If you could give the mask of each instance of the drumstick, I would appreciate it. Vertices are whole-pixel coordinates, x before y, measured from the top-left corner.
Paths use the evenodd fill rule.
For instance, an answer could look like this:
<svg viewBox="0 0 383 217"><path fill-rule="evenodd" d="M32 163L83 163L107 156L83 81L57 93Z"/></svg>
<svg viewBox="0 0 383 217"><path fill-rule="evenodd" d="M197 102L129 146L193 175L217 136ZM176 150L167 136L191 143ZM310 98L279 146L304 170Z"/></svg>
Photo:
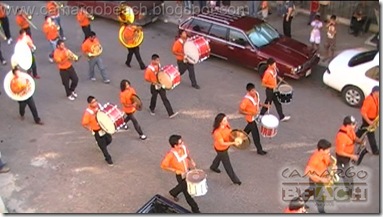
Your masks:
<svg viewBox="0 0 383 217"><path fill-rule="evenodd" d="M277 86L281 85L279 84L283 82L284 83L288 85L289 85L282 77L278 76L278 77L280 80ZM290 86L291 86L291 85L290 84Z"/></svg>

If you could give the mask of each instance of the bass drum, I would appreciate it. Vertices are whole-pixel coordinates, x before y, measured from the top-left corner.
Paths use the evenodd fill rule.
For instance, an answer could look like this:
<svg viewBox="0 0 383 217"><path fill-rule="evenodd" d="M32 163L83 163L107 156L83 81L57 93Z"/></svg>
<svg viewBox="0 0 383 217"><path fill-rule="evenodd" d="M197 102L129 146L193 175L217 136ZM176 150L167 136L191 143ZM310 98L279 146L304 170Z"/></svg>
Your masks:
<svg viewBox="0 0 383 217"><path fill-rule="evenodd" d="M119 30L119 40L123 46L124 46L127 48L133 48L138 46L143 42L144 36L143 32L141 27L133 25L125 25L125 24L121 26Z"/></svg>
<svg viewBox="0 0 383 217"><path fill-rule="evenodd" d="M26 42L22 41L20 41L16 43L14 51L14 57L12 57L13 61L11 60L12 67L14 67L14 65L19 65L20 67L21 68L26 71L30 69L32 65L32 53L29 47Z"/></svg>
<svg viewBox="0 0 383 217"><path fill-rule="evenodd" d="M15 76L13 75L12 71L9 71L6 75L4 79L4 83L3 84L5 92L10 98L16 101L22 101L26 100L32 96L34 94L35 90L35 82L33 78L28 74L24 72L19 72L19 77L21 84L21 85L16 86L16 87L12 85L13 80Z"/></svg>

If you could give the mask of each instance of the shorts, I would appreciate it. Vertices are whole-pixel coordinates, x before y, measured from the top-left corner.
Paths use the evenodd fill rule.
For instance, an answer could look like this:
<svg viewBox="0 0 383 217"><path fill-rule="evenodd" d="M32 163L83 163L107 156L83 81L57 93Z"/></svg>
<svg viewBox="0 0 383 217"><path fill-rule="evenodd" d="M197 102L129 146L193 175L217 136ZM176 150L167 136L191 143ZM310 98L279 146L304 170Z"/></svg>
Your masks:
<svg viewBox="0 0 383 217"><path fill-rule="evenodd" d="M335 51L336 46L336 42L335 39L331 39L327 38L325 46L325 49L333 51Z"/></svg>
<svg viewBox="0 0 383 217"><path fill-rule="evenodd" d="M310 41L309 39L310 43L320 44L321 38L320 36L316 36L312 34L310 37Z"/></svg>

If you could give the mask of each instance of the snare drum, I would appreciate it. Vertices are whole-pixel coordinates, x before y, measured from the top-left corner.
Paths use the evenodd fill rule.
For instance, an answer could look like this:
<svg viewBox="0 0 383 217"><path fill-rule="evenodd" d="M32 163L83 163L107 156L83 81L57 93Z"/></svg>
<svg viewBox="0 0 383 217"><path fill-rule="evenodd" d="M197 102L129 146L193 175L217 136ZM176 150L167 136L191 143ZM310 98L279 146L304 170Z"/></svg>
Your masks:
<svg viewBox="0 0 383 217"><path fill-rule="evenodd" d="M158 72L157 77L158 82L165 88L163 89L169 89L167 90L173 89L180 84L181 80L181 75L177 68L172 65L168 65L166 66L165 66Z"/></svg>
<svg viewBox="0 0 383 217"><path fill-rule="evenodd" d="M196 169L189 171L186 175L187 189L188 193L193 197L202 196L206 194L208 190L208 188L206 180L207 175L206 174L203 170L197 169Z"/></svg>
<svg viewBox="0 0 383 217"><path fill-rule="evenodd" d="M201 62L208 58L210 55L210 46L208 40L201 36L193 36L186 41L184 45L184 50L185 56L188 62L192 64L197 64L195 63Z"/></svg>
<svg viewBox="0 0 383 217"><path fill-rule="evenodd" d="M102 129L109 134L113 134L118 130L125 124L124 117L124 113L119 109L118 109L116 105L110 103L106 103L97 113L96 117L99 124Z"/></svg>
<svg viewBox="0 0 383 217"><path fill-rule="evenodd" d="M265 114L261 119L261 129L260 129L262 137L270 138L274 137L277 133L277 128L279 124L279 122L278 118L273 115L269 114Z"/></svg>
<svg viewBox="0 0 383 217"><path fill-rule="evenodd" d="M293 88L289 85L285 84L281 84L278 88L278 89L279 94L278 95L280 103L287 104L289 104L291 102L293 95Z"/></svg>

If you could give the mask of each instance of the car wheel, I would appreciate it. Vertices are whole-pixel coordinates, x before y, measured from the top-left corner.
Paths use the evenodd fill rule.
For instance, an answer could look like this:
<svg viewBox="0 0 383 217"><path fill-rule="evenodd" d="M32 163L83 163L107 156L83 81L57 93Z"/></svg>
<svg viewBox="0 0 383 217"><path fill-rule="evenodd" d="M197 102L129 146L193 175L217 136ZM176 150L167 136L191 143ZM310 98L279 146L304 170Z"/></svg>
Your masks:
<svg viewBox="0 0 383 217"><path fill-rule="evenodd" d="M357 87L353 86L348 86L342 91L342 95L345 102L349 105L353 107L361 107L362 104L364 99L364 95L362 91Z"/></svg>
<svg viewBox="0 0 383 217"><path fill-rule="evenodd" d="M258 73L262 79L264 72L265 72L267 68L267 64L262 64L258 66Z"/></svg>

